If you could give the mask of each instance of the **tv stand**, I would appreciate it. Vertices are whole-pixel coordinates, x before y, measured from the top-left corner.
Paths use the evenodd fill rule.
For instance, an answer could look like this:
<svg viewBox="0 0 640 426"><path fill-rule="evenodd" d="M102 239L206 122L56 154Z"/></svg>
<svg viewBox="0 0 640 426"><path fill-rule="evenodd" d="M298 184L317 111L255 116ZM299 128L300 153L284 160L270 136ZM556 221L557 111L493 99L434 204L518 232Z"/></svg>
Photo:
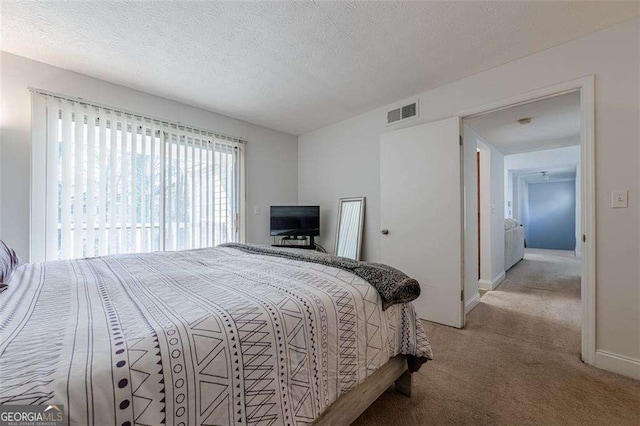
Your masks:
<svg viewBox="0 0 640 426"><path fill-rule="evenodd" d="M316 250L316 246L314 244L313 246L309 245L297 245L279 244L272 244L272 247L289 248L299 249Z"/></svg>
<svg viewBox="0 0 640 426"><path fill-rule="evenodd" d="M284 238L280 240L281 244L272 244L273 247L294 248L299 249L316 250L317 247L316 247L313 236L309 236L309 244L302 245L290 244L282 244L282 241L292 240L296 241L299 239L295 238Z"/></svg>

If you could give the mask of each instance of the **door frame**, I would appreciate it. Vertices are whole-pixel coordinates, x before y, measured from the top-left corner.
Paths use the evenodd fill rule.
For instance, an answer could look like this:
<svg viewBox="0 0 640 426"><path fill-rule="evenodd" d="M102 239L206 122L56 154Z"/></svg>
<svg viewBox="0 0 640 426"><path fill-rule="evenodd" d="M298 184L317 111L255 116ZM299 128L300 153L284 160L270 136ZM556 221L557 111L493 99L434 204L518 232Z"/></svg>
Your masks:
<svg viewBox="0 0 640 426"><path fill-rule="evenodd" d="M596 204L595 181L595 78L593 74L581 78L564 82L460 111L454 115L462 119L480 115L560 95L578 91L580 95L581 127L580 145L581 149L581 177L582 181L581 194L582 248L581 277L581 296L582 310L581 333L581 358L586 364L594 365L596 352Z"/></svg>
<svg viewBox="0 0 640 426"><path fill-rule="evenodd" d="M477 241L478 249L478 257L477 261L478 267L478 281L480 281L481 277L482 242L481 217L481 176L481 152L476 149L476 162L477 168L476 172L477 180L477 217L478 237Z"/></svg>

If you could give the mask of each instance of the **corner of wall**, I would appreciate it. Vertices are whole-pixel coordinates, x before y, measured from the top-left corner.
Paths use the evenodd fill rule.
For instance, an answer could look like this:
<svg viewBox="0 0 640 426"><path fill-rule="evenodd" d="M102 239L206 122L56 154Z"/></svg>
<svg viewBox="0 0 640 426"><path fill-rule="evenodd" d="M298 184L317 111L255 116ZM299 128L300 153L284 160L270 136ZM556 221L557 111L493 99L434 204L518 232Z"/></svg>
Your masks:
<svg viewBox="0 0 640 426"><path fill-rule="evenodd" d="M491 291L497 288L502 282L506 277L506 272L502 271L491 280L487 280L483 279L479 280L478 287L483 290Z"/></svg>

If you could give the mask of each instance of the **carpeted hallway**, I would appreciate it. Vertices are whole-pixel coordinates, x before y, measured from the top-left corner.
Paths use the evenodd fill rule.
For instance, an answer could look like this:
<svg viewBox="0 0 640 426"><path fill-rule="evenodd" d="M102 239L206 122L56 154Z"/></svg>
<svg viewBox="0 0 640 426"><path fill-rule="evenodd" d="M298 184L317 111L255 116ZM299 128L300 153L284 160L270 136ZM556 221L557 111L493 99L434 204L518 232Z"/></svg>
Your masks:
<svg viewBox="0 0 640 426"><path fill-rule="evenodd" d="M357 425L483 425L491 424L516 425L640 425L640 382L585 365L580 360L580 262L569 252L542 250L527 250L525 259L508 271L505 281L495 290L484 295L479 305L468 315L466 329L460 330L431 323L424 323L433 348L435 360L424 366L413 378L413 396L408 398L389 390L356 421Z"/></svg>

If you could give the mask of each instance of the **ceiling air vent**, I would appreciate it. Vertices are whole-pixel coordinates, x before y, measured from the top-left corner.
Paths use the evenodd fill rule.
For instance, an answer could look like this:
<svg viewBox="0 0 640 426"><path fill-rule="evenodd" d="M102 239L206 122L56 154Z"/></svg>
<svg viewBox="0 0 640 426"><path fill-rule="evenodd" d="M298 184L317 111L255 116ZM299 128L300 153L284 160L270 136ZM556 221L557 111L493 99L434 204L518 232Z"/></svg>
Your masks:
<svg viewBox="0 0 640 426"><path fill-rule="evenodd" d="M417 102L412 103L393 110L387 113L387 124L389 125L409 118L413 117L417 115Z"/></svg>
<svg viewBox="0 0 640 426"><path fill-rule="evenodd" d="M398 108L388 112L387 117L388 124L390 124L398 121L402 119L402 115L401 112L402 108Z"/></svg>

